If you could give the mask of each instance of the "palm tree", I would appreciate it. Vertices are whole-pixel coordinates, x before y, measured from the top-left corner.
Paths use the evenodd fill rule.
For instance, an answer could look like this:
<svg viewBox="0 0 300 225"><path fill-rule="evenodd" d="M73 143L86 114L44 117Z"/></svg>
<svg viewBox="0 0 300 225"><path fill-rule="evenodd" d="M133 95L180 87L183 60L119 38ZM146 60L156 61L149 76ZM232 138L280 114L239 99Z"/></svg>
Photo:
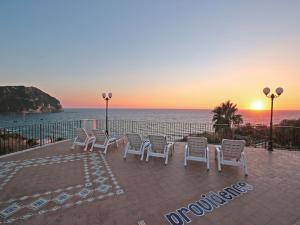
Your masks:
<svg viewBox="0 0 300 225"><path fill-rule="evenodd" d="M223 103L222 102L220 106L215 107L213 111L212 111L214 114L212 120L214 124L213 125L214 128L216 133L221 134L222 137L225 136L229 137L229 134L231 137L231 129L232 125L238 125L242 123L243 122L242 115L238 114L236 114L238 110L237 105L233 103L228 100L227 102Z"/></svg>

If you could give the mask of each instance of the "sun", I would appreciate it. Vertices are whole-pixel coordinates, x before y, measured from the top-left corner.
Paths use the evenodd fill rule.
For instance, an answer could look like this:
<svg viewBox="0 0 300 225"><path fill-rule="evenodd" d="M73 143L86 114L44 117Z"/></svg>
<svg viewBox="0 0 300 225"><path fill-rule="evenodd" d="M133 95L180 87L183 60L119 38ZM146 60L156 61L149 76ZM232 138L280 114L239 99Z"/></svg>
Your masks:
<svg viewBox="0 0 300 225"><path fill-rule="evenodd" d="M263 110L264 108L263 102L260 100L256 100L252 102L251 105L251 109L254 110Z"/></svg>

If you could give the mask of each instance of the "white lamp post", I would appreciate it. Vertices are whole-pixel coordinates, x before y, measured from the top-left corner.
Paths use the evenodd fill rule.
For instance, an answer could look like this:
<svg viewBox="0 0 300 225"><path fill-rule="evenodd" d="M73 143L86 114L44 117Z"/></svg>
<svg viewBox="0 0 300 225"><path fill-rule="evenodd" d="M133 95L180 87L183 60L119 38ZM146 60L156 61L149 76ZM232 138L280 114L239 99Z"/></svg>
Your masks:
<svg viewBox="0 0 300 225"><path fill-rule="evenodd" d="M270 131L268 149L269 151L273 151L273 143L272 139L273 121L273 106L274 98L278 98L283 92L283 88L279 87L275 90L276 94L272 93L271 95L270 92L270 88L266 87L263 90L263 92L267 97L271 99L271 106L270 123Z"/></svg>
<svg viewBox="0 0 300 225"><path fill-rule="evenodd" d="M106 127L105 132L107 136L108 134L108 101L112 98L112 94L110 91L107 95L107 93L102 93L102 97L106 102Z"/></svg>

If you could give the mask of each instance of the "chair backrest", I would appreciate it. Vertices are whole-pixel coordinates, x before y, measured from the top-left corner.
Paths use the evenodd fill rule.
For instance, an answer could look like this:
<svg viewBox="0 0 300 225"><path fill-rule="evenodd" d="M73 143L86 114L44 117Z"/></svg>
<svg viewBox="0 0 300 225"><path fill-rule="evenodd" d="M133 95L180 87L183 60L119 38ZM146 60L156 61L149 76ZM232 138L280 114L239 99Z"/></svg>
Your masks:
<svg viewBox="0 0 300 225"><path fill-rule="evenodd" d="M189 151L190 155L199 156L203 156L204 158L207 147L207 138L203 137L193 137L189 136L187 140L188 144Z"/></svg>
<svg viewBox="0 0 300 225"><path fill-rule="evenodd" d="M149 135L149 139L151 146L151 150L154 152L160 153L164 153L164 149L166 148L167 144L166 136L158 135Z"/></svg>
<svg viewBox="0 0 300 225"><path fill-rule="evenodd" d="M226 160L233 160L231 159L239 160L244 149L245 145L245 141L243 140L235 140L223 139L221 149L223 153L223 158Z"/></svg>
<svg viewBox="0 0 300 225"><path fill-rule="evenodd" d="M75 128L75 135L80 142L85 142L85 141L88 136L84 128Z"/></svg>
<svg viewBox="0 0 300 225"><path fill-rule="evenodd" d="M140 149L142 145L142 140L139 134L133 133L127 133L126 136L131 148L132 149L136 150L140 150Z"/></svg>
<svg viewBox="0 0 300 225"><path fill-rule="evenodd" d="M95 143L100 144L105 144L105 143L107 140L107 136L104 131L96 129L92 129L92 133L96 139L95 142Z"/></svg>

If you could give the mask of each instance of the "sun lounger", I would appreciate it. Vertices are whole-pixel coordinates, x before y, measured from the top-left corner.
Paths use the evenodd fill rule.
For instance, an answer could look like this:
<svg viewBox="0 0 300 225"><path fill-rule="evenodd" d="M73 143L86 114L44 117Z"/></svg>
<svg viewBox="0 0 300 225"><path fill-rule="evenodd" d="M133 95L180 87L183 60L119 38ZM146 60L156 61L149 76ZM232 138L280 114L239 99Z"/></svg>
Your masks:
<svg viewBox="0 0 300 225"><path fill-rule="evenodd" d="M241 166L246 176L248 175L248 173L246 161L246 156L244 150L245 145L245 141L243 140L234 140L224 139L223 138L221 147L217 146L216 147L218 163L218 170L221 171L221 165Z"/></svg>
<svg viewBox="0 0 300 225"><path fill-rule="evenodd" d="M88 147L88 145L94 142L95 141L95 137L91 135L90 136L84 128L76 128L75 131L75 138L73 144L71 148L74 149L75 149L75 145L84 146L84 151L86 151Z"/></svg>
<svg viewBox="0 0 300 225"><path fill-rule="evenodd" d="M125 147L125 150L123 158L126 159L127 154L131 154L140 155L140 160L143 160L144 154L145 149L148 148L150 143L147 140L143 141L142 140L139 134L131 133L127 133L126 136L128 142L127 143Z"/></svg>
<svg viewBox="0 0 300 225"><path fill-rule="evenodd" d="M147 155L146 162L148 162L150 156L156 157L160 157L165 159L165 165L169 164L168 163L169 153L173 153L172 152L173 143L168 143L166 139L166 136L158 135L149 135L149 139L150 143L149 147L147 151Z"/></svg>
<svg viewBox="0 0 300 225"><path fill-rule="evenodd" d="M92 144L92 146L90 150L92 152L94 148L99 148L104 149L103 152L105 154L106 154L109 146L113 144L116 144L117 139L114 137L110 137L106 135L104 131L99 130L95 129L94 129L92 130L91 131L93 135L94 135L95 139Z"/></svg>
<svg viewBox="0 0 300 225"><path fill-rule="evenodd" d="M203 137L188 137L187 143L185 147L185 153L184 166L187 166L187 161L189 160L202 162L206 162L207 166L207 170L211 169L210 168L209 157L209 149L207 145L207 138Z"/></svg>

